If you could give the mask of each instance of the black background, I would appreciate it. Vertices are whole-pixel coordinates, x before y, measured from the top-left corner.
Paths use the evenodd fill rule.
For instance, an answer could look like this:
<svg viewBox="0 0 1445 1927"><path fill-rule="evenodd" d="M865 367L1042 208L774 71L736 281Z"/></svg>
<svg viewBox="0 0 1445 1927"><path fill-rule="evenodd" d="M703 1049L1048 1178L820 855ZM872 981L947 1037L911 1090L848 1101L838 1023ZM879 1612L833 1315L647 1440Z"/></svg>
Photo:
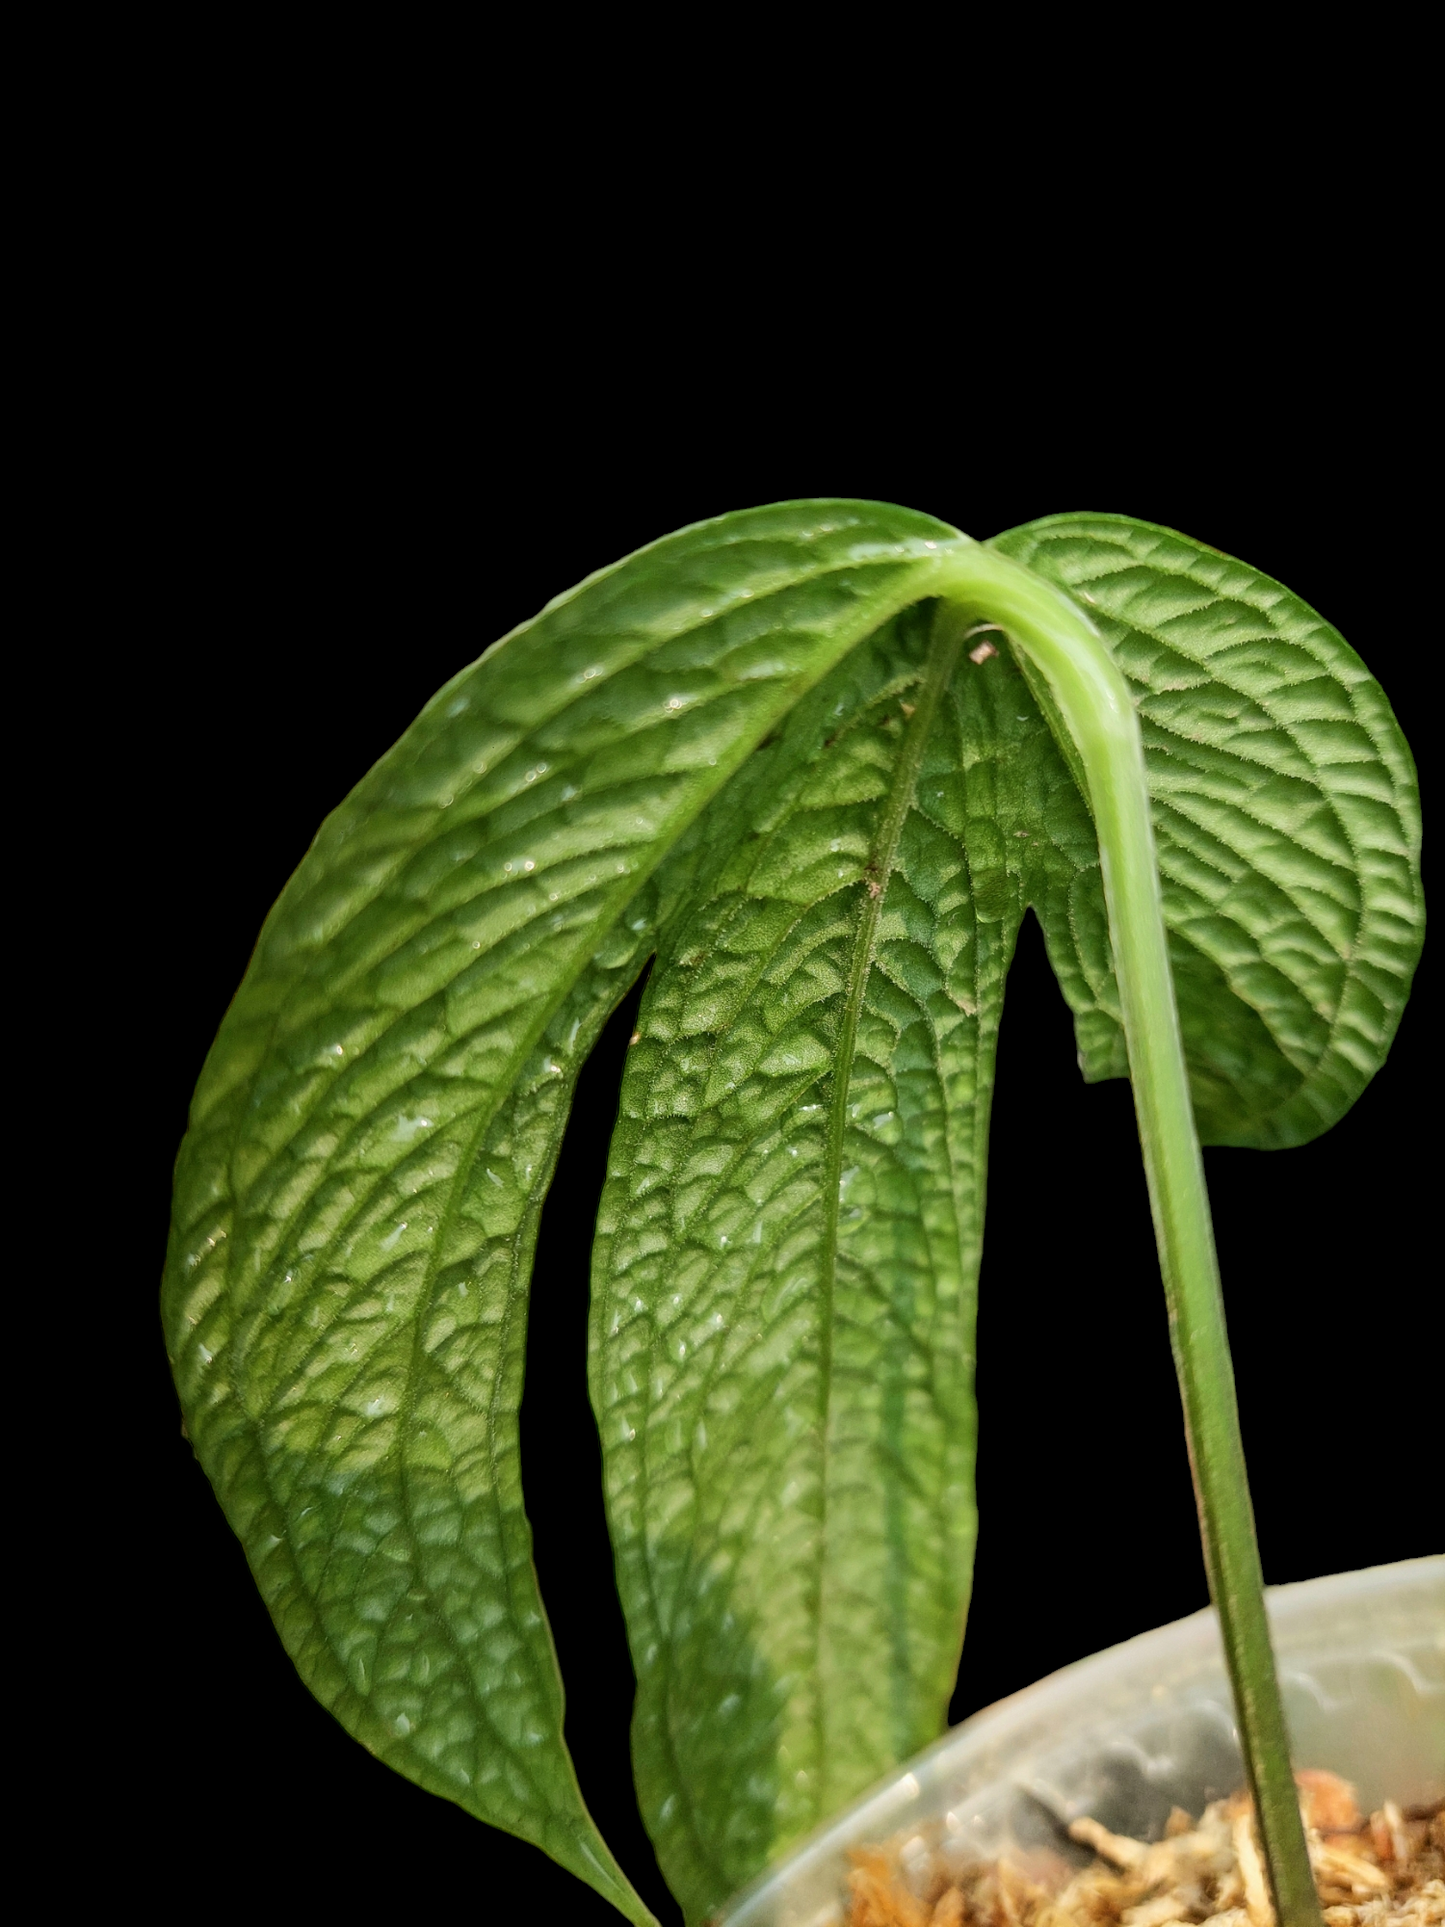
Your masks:
<svg viewBox="0 0 1445 1927"><path fill-rule="evenodd" d="M116 1531L89 1573L90 1596L128 1630L97 1676L105 1726L122 1739L106 1798L121 1820L111 1869L117 1893L208 1894L261 1908L285 1874L283 1918L394 1905L459 1906L481 1921L616 1918L538 1853L413 1787L368 1756L308 1697L279 1646L231 1533L182 1437L155 1316L171 1167L192 1083L266 911L321 820L445 678L557 591L664 531L728 508L816 493L896 499L981 536L1056 509L1117 509L1181 528L1278 576L1335 622L1379 675L1419 753L1428 725L1426 665L1436 633L1422 628L1405 468L1412 437L1410 370L1360 344L1325 298L1224 311L1182 331L1165 296L1128 307L1107 280L1094 284L1089 329L1019 324L1001 299L935 280L910 292L907 312L839 290L833 265L803 245L802 267L781 254L754 301L693 281L652 301L604 300L544 267L479 293L460 266L383 300L365 253L277 267L257 293L238 272L224 321L199 300L176 320L189 345L105 451L103 481L134 517L102 587L116 626L84 695L121 772L112 893L89 911L130 994L105 1098L116 1118L104 1374L105 1468L91 1490ZM1128 1088L1079 1082L1069 1021L1030 921L1009 986L999 1063L979 1341L981 1541L955 1719L1071 1660L1203 1605L1206 1595ZM1319 1143L1288 1153L1209 1152L1208 1162L1266 1576L1278 1583L1437 1549L1439 1302L1420 1256L1434 1202L1425 1167L1427 959L1390 1060L1347 1119ZM665 1920L675 1920L633 1805L625 1741L632 1681L610 1568L584 1374L586 1251L631 1012L625 1007L586 1070L541 1237L522 1437L527 1500L568 1696L567 1733L589 1805L627 1870ZM1068 269L1059 300L1082 301L1089 280Z"/></svg>

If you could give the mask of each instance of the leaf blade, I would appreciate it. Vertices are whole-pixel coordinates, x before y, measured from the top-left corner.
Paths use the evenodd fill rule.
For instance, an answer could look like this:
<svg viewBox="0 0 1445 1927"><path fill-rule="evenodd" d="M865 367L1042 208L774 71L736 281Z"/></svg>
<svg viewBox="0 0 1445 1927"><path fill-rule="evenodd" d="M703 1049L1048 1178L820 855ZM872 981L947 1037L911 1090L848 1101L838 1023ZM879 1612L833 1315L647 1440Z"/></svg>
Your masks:
<svg viewBox="0 0 1445 1927"><path fill-rule="evenodd" d="M972 1339L993 1060L1003 986L1025 900L1041 867L1098 862L1088 815L1011 660L960 665L928 740L883 897L871 899L867 859L878 852L903 753L902 701L922 719L927 612L918 611L862 646L797 712L754 781L736 780L711 813L733 854L661 941L629 1061L594 1255L592 1370L618 1576L638 1677L633 1753L642 1807L670 1884L698 1919L831 1810L935 1735L946 1717L968 1595L974 1529ZM839 1063L867 908L878 911L842 1111ZM831 1402L819 1392L831 1322L838 1377ZM828 1288L828 1224L840 1208L837 1283ZM820 1121L845 1118L843 1160Z"/></svg>
<svg viewBox="0 0 1445 1927"><path fill-rule="evenodd" d="M516 1433L531 1244L580 1058L645 958L662 902L651 872L756 741L856 639L920 592L957 536L928 518L862 504L821 503L750 512L681 533L581 585L447 686L327 823L273 912L202 1075L181 1157L163 1303L167 1341L192 1436L307 1685L375 1752L419 1783L540 1844L639 1921L648 1917L586 1815L561 1735L561 1689L531 1562Z"/></svg>
<svg viewBox="0 0 1445 1927"><path fill-rule="evenodd" d="M1344 639L1296 595L1261 572L1170 530L1120 515L1049 516L993 539L993 545L1083 598L1130 682L1141 717L1175 979L1203 1141L1275 1149L1311 1140L1344 1115L1384 1060L1402 1011L1423 939L1418 788L1409 749L1379 685ZM1102 919L1091 904L1082 919L1096 935L1086 943L1057 914L1044 925L1051 956L1075 1013L1087 1076L1126 1075Z"/></svg>

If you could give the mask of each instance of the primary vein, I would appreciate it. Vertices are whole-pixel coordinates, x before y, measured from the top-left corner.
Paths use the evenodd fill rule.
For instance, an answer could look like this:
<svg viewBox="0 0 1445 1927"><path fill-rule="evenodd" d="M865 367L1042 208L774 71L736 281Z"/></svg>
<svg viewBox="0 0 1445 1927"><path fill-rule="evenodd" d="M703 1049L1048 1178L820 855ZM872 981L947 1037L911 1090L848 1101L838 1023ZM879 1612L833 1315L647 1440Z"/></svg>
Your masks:
<svg viewBox="0 0 1445 1927"><path fill-rule="evenodd" d="M924 749L961 646L962 626L942 604L935 618L935 631L919 690L917 706L907 728L883 816L868 859L838 1037L823 1177L824 1220L820 1285L820 1347L817 1433L823 1460L818 1541L811 1617L814 1659L812 1671L814 1740L819 1768L827 1758L825 1700L819 1655L822 1644L824 1579L827 1563L829 1438L840 1195L849 1088L864 994L873 961L878 926L904 823L913 802Z"/></svg>

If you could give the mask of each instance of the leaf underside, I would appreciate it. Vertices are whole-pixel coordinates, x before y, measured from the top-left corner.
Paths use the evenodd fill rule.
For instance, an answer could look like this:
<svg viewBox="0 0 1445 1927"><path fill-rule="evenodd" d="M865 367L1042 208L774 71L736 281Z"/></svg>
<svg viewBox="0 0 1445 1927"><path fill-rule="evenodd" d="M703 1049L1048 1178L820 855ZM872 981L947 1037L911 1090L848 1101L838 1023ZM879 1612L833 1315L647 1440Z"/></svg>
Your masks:
<svg viewBox="0 0 1445 1927"><path fill-rule="evenodd" d="M306 1683L360 1740L408 1777L542 1846L640 1922L648 1917L587 1816L562 1739L562 1690L532 1565L517 1438L531 1250L578 1070L610 1012L655 951L604 1192L594 1270L592 1369L618 1575L639 1680L633 1745L641 1800L669 1882L697 1919L813 1823L940 1730L958 1657L973 1551L973 1327L993 1059L1007 967L1025 906L1033 903L1075 1020L1086 1077L1125 1071L1092 823L1068 761L1007 649L978 665L934 640L931 584L959 535L927 517L869 503L795 503L723 518L673 536L582 585L450 683L327 823L273 912L202 1075L180 1160L164 1301L167 1338L192 1437ZM1328 1126L1383 1060L1419 949L1418 834L1410 760L1378 687L1332 630L1273 582L1186 539L1118 517L1066 516L1013 532L997 545L1083 596L1139 694L1183 1019L1203 1134L1217 1142L1292 1144Z"/></svg>

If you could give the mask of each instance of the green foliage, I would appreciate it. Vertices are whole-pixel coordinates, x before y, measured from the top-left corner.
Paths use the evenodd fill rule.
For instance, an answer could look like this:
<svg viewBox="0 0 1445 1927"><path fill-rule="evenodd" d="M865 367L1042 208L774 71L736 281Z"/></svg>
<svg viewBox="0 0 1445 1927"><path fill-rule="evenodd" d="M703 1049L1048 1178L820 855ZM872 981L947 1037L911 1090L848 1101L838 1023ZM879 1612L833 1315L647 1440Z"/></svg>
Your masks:
<svg viewBox="0 0 1445 1927"><path fill-rule="evenodd" d="M1282 1148L1309 1141L1342 1117L1380 1065L1399 1021L1422 940L1419 803L1413 763L1382 689L1342 638L1309 607L1267 576L1171 531L1117 516L1063 514L1011 531L992 545L1063 585L1086 605L1130 683L1142 727L1166 920L1200 1134L1204 1142ZM1127 1074L1101 943L1102 912L1093 904L1070 919L1091 937L1078 945L1076 971L1061 938L1050 935L1051 957L1076 1016L1086 1078Z"/></svg>
<svg viewBox="0 0 1445 1927"><path fill-rule="evenodd" d="M1087 812L1012 661L930 660L928 612L911 612L860 647L802 706L726 795L728 859L665 934L639 1019L600 1218L594 1275L594 1379L619 1580L639 1678L634 1747L645 1816L671 1884L699 1912L942 1727L958 1658L974 1548L973 1332L991 1082L1004 979L1025 902L1098 862Z"/></svg>
<svg viewBox="0 0 1445 1927"><path fill-rule="evenodd" d="M613 1007L656 953L625 1084L594 1262L592 1368L618 1574L640 1684L633 1745L642 1804L666 1874L693 1919L942 1725L962 1634L973 1548L973 1324L993 1061L1006 972L1024 908L1036 907L1091 1078L1126 1073L1097 845L1077 757L1036 672L1007 649L976 663L934 611L977 548L930 517L872 504L816 502L745 512L673 535L564 596L451 682L326 824L274 910L204 1070L180 1159L164 1301L167 1338L191 1434L302 1676L351 1731L402 1773L540 1845L640 1922L648 1918L586 1814L562 1739L562 1698L522 1507L517 1427L532 1246L578 1069ZM1142 721L1180 1008L1200 1126L1215 1142L1293 1144L1327 1128L1384 1059L1419 947L1418 834L1410 760L1379 688L1336 634L1275 583L1186 539L1114 516L1069 516L1014 531L995 546L1084 600L1129 679Z"/></svg>

